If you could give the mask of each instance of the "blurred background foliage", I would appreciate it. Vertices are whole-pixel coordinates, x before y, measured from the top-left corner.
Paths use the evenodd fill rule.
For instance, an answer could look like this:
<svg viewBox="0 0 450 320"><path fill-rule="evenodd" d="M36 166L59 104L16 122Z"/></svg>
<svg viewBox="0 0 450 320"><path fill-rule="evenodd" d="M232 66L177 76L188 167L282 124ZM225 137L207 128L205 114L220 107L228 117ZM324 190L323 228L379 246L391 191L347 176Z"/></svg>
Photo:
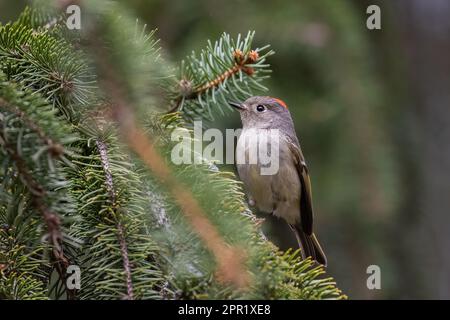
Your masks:
<svg viewBox="0 0 450 320"><path fill-rule="evenodd" d="M340 288L351 298L369 299L390 298L450 298L450 233L448 229L450 224L450 124L450 63L450 2L443 0L408 0L389 1L343 0L226 1L212 0L127 0L127 5L151 28L158 28L157 35L172 61L181 61L193 48L204 47L207 39L216 40L224 31L233 34L256 30L255 46L269 43L276 54L268 58L274 72L266 85L271 96L282 98L289 106L312 175L317 232L329 258L329 274L335 278ZM265 230L270 239L284 249L296 245L285 225L267 216ZM0 5L0 18L3 22L17 18L26 1L1 0ZM371 31L366 28L366 9L369 4L379 4L382 14L382 29ZM237 113L228 112L224 115L217 113L211 126L223 129L241 127ZM368 290L366 284L368 265L381 266L382 290Z"/></svg>

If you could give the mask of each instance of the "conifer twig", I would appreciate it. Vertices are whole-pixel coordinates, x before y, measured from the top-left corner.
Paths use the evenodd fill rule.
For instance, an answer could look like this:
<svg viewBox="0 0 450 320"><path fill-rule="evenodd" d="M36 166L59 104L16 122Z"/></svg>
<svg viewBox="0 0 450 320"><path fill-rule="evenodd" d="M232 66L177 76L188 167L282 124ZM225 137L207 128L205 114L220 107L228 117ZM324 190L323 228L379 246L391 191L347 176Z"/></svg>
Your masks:
<svg viewBox="0 0 450 320"><path fill-rule="evenodd" d="M234 49L233 55L235 62L233 66L225 71L219 75L213 80L205 83L201 85L196 88L190 89L190 82L184 79L180 80L180 87L182 88L183 94L181 94L175 99L174 106L166 113L171 113L176 112L179 108L183 99L191 100L195 99L206 91L213 88L217 87L233 76L241 71L250 76L254 75L255 69L249 65L256 63L259 58L259 54L256 50L252 50L244 54L240 49Z"/></svg>
<svg viewBox="0 0 450 320"><path fill-rule="evenodd" d="M19 175L30 193L32 206L41 214L47 228L49 242L52 247L52 253L54 260L54 264L61 280L63 281L66 288L69 300L74 298L74 291L67 288L66 280L67 268L69 265L69 259L65 256L62 244L63 237L60 229L61 225L60 217L56 213L52 212L45 203L45 199L47 192L43 186L38 183L33 176L25 161L8 141L0 130L0 144L9 155L15 164Z"/></svg>
<svg viewBox="0 0 450 320"><path fill-rule="evenodd" d="M195 90L192 98L196 98L200 94L207 90L218 86L226 80L232 76L236 74L241 70L251 77L254 73L254 69L247 65L255 63L258 59L259 55L257 51L253 50L245 54L241 50L237 49L233 52L233 56L235 60L235 63L233 67L228 69L212 81L210 81L199 87Z"/></svg>
<svg viewBox="0 0 450 320"><path fill-rule="evenodd" d="M19 118L26 124L29 129L34 131L42 142L42 143L47 145L49 151L53 157L58 157L64 153L64 149L62 145L56 142L50 137L48 137L42 129L31 119L23 112L18 108L12 106L4 100L5 99L0 98L0 107L14 114Z"/></svg>
<svg viewBox="0 0 450 320"><path fill-rule="evenodd" d="M107 145L101 140L96 140L96 144L99 151L102 165L105 176L106 182L106 186L112 206L113 210L117 212L116 194L112 174L110 170L110 161L109 161ZM134 300L133 289L130 263L128 253L128 248L122 224L118 221L116 226L118 232L117 236L119 241L120 247L126 279L127 294L124 298L127 300Z"/></svg>

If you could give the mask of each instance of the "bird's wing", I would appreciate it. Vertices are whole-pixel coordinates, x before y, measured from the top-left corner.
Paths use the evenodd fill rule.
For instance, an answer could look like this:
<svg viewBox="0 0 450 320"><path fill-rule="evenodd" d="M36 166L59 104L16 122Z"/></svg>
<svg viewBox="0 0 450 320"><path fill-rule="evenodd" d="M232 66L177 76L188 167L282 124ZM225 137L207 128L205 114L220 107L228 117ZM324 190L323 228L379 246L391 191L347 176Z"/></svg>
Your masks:
<svg viewBox="0 0 450 320"><path fill-rule="evenodd" d="M304 157L300 148L298 145L292 142L289 142L289 147L293 155L295 163L299 177L301 186L300 207L300 211L301 225L302 229L307 235L311 235L313 232L313 218L312 197L311 184L307 166Z"/></svg>

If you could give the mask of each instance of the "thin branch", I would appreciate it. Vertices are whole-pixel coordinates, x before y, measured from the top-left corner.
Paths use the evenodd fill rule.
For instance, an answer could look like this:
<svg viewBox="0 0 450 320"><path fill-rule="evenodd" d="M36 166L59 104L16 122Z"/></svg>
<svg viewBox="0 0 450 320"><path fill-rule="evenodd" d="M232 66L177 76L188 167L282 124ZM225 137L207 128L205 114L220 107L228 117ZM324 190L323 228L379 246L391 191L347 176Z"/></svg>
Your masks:
<svg viewBox="0 0 450 320"><path fill-rule="evenodd" d="M52 247L52 253L55 267L61 280L63 281L67 291L68 299L75 299L75 291L67 288L66 278L67 274L67 267L70 265L69 260L64 253L62 243L61 221L58 215L50 210L45 203L47 192L43 186L34 178L25 161L18 153L11 144L7 142L6 138L2 132L0 132L0 143L11 158L15 164L19 175L21 179L29 191L31 198L31 204L42 216L47 228L49 242Z"/></svg>
<svg viewBox="0 0 450 320"><path fill-rule="evenodd" d="M259 59L259 54L254 50L252 50L245 55L241 50L238 49L233 52L235 62L234 66L230 68L217 77L213 80L204 84L196 89L191 99L195 99L198 95L214 87L217 87L226 80L236 74L241 70L251 77L254 73L254 69L246 65L255 63Z"/></svg>
<svg viewBox="0 0 450 320"><path fill-rule="evenodd" d="M114 212L118 211L116 200L116 191L114 185L113 178L112 174L110 170L110 161L109 161L107 145L101 140L96 140L96 144L99 151L102 165L105 176L106 182L106 186L112 205ZM128 254L128 249L124 231L122 224L118 221L116 226L118 231L118 238L120 246L123 263L126 279L127 294L125 298L127 300L134 300L131 267Z"/></svg>
<svg viewBox="0 0 450 320"><path fill-rule="evenodd" d="M60 144L55 142L51 137L47 136L43 130L31 119L22 111L17 107L12 105L4 99L0 97L0 107L11 113L15 114L19 118L21 119L23 123L27 126L27 128L35 132L41 141L48 146L49 151L53 157L57 157L61 156L64 152L64 147Z"/></svg>
<svg viewBox="0 0 450 320"><path fill-rule="evenodd" d="M132 279L131 274L131 265L129 260L127 244L125 239L125 235L122 224L119 222L117 225L119 241L120 241L121 252L123 259L123 264L126 276L127 292L127 296L123 299L130 300L134 300L133 289Z"/></svg>
<svg viewBox="0 0 450 320"><path fill-rule="evenodd" d="M241 50L237 49L233 52L233 56L235 60L235 64L231 67L218 76L213 80L205 83L201 85L196 88L191 92L187 94L182 94L174 100L174 106L166 113L171 113L176 112L179 108L183 99L190 100L197 99L197 97L212 88L216 88L230 78L241 71L245 73L249 76L251 76L255 73L254 68L247 65L253 64L259 59L259 55L257 51L252 50L245 54ZM180 82L180 86L184 88L182 91L186 91L187 86L182 83L189 82L188 80L182 79Z"/></svg>

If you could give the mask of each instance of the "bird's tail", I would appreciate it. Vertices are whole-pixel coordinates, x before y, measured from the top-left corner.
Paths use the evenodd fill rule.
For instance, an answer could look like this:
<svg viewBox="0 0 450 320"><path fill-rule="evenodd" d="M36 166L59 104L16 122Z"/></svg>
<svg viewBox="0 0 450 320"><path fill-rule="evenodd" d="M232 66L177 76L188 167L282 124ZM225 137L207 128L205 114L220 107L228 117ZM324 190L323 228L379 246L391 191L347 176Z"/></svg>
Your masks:
<svg viewBox="0 0 450 320"><path fill-rule="evenodd" d="M327 265L327 259L324 252L319 243L314 233L308 235L304 233L300 226L291 226L294 231L296 235L297 240L301 249L301 254L304 259L310 256L312 257L312 259L326 267Z"/></svg>

